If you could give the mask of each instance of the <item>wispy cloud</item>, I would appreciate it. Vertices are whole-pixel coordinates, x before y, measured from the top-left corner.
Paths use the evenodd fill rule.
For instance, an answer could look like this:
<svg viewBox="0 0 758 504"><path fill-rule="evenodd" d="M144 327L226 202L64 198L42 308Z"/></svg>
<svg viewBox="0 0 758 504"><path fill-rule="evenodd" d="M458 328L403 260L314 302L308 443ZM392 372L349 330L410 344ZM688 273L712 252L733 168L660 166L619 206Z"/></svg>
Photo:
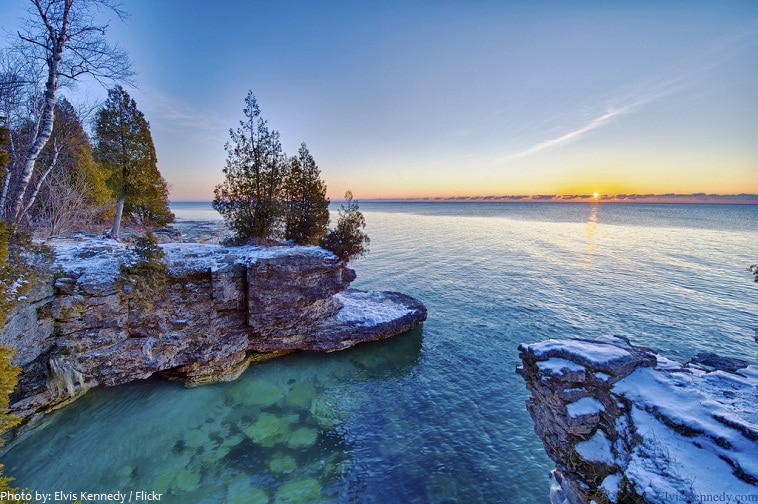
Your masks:
<svg viewBox="0 0 758 504"><path fill-rule="evenodd" d="M494 160L493 164L500 165L573 143L595 130L605 127L622 117L636 112L652 102L671 94L696 86L699 79L706 75L714 72L729 59L754 47L758 41L758 27L754 26L748 30L726 37L690 56L672 64L669 68L661 69L657 75L638 82L632 86L617 90L613 95L599 98L595 107L575 109L565 115L555 123L568 123L563 130L543 140L538 141L527 147Z"/></svg>
<svg viewBox="0 0 758 504"><path fill-rule="evenodd" d="M581 123L575 125L569 131L536 143L526 148L502 157L496 160L495 164L501 164L530 156L546 150L552 149L575 142L587 134L611 123L622 116L630 114L651 102L673 92L682 85L679 79L671 80L637 86L639 90L623 93L614 98L601 100L606 104L601 108L597 108L589 112L581 112L584 119Z"/></svg>
<svg viewBox="0 0 758 504"><path fill-rule="evenodd" d="M223 145L226 140L226 135L229 127L216 114L187 103L182 103L173 98L157 94L149 94L145 99L145 109L152 123L164 129L179 131L190 140L213 146Z"/></svg>

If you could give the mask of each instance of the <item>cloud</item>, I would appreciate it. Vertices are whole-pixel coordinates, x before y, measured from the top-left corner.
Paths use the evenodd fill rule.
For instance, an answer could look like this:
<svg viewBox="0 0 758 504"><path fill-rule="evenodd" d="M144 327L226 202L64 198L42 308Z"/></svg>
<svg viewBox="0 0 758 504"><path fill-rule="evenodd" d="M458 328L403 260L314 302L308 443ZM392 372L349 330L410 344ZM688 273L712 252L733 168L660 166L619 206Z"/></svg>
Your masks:
<svg viewBox="0 0 758 504"><path fill-rule="evenodd" d="M589 114L595 117L576 126L571 130L558 136L539 142L523 150L507 155L496 160L496 164L501 164L533 155L546 150L555 148L572 143L591 132L607 125L621 116L632 113L648 103L671 93L681 86L678 79L638 86L643 88L643 92L632 92L614 99L602 100L606 103L613 103L613 105L607 105L601 110Z"/></svg>
<svg viewBox="0 0 758 504"><path fill-rule="evenodd" d="M749 30L725 37L706 47L688 57L673 63L668 68L664 68L649 78L640 80L633 86L615 91L614 95L599 98L598 104L588 109L579 109L566 114L571 122L566 132L538 142L521 150L496 159L494 164L503 164L519 159L525 158L547 150L567 145L577 141L589 133L606 126L625 115L632 114L646 105L661 98L694 85L700 77L715 72L726 60L755 47L758 42L758 27L753 26Z"/></svg>
<svg viewBox="0 0 758 504"><path fill-rule="evenodd" d="M145 109L152 123L158 125L165 130L181 131L183 136L192 141L215 146L223 145L227 141L228 126L215 114L189 104L180 102L164 95L151 93L145 95Z"/></svg>

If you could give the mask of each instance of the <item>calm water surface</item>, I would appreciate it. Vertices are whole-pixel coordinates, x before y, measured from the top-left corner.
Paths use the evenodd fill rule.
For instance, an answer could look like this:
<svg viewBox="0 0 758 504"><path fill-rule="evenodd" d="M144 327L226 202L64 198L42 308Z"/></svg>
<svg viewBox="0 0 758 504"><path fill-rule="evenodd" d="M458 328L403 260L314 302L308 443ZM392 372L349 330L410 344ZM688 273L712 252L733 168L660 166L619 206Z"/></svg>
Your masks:
<svg viewBox="0 0 758 504"><path fill-rule="evenodd" d="M513 372L518 363L517 344L553 337L593 337L619 333L681 361L703 350L758 361L756 300L758 291L745 267L758 261L758 206L566 204L425 204L363 203L372 243L370 256L355 263L357 288L398 290L421 298L430 310L423 328L390 340L328 355L302 353L250 368L238 382L187 389L178 384L149 380L111 389L94 390L74 404L50 416L43 425L13 442L0 459L20 485L38 491L154 491L163 493L162 503L310 502L523 503L547 502L549 462L523 404L528 397L521 379ZM217 217L204 205L173 206L181 222Z"/></svg>

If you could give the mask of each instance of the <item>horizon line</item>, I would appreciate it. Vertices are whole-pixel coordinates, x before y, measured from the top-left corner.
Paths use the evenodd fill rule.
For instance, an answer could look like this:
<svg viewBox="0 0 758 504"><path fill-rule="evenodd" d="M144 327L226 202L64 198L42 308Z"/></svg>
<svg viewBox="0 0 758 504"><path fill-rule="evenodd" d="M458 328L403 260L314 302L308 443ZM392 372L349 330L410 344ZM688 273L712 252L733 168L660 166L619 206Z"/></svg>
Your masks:
<svg viewBox="0 0 758 504"><path fill-rule="evenodd" d="M681 193L649 194L612 194L572 194L556 195L538 194L534 195L442 196L410 197L356 198L356 201L371 202L404 202L408 203L419 202L432 202L437 203L454 202L532 203L536 202L553 203L664 203L741 204L751 205L758 204L758 194L745 193L733 194ZM195 199L170 200L170 203L205 203L213 200ZM334 202L344 201L341 199L333 199Z"/></svg>

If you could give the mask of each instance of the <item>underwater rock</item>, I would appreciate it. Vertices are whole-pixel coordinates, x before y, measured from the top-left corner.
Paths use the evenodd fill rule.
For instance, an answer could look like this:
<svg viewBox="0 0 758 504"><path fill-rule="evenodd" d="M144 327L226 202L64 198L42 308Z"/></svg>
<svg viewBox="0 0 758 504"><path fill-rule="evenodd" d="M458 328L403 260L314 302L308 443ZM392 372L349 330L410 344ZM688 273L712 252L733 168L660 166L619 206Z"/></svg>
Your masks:
<svg viewBox="0 0 758 504"><path fill-rule="evenodd" d="M272 447L277 444L283 443L290 434L290 424L278 416L274 414L263 412L253 424L243 429L246 436L253 442L264 447Z"/></svg>
<svg viewBox="0 0 758 504"><path fill-rule="evenodd" d="M286 395L285 402L288 406L304 409L308 409L311 403L317 394L316 388L309 384L295 384Z"/></svg>
<svg viewBox="0 0 758 504"><path fill-rule="evenodd" d="M287 446L293 449L307 448L315 444L317 439L318 433L316 429L302 427L302 428L295 430L289 437L286 442Z"/></svg>
<svg viewBox="0 0 758 504"><path fill-rule="evenodd" d="M293 471L297 469L297 464L293 456L287 455L277 455L269 461L269 468L272 472L277 473L288 473Z"/></svg>
<svg viewBox="0 0 758 504"><path fill-rule="evenodd" d="M320 483L315 479L304 480L287 483L280 486L276 493L275 504L310 504L323 502Z"/></svg>
<svg viewBox="0 0 758 504"><path fill-rule="evenodd" d="M246 380L245 385L246 396L241 399L242 404L256 405L264 408L272 405L281 400L284 396L284 391L278 386L262 379L256 379L252 380Z"/></svg>

